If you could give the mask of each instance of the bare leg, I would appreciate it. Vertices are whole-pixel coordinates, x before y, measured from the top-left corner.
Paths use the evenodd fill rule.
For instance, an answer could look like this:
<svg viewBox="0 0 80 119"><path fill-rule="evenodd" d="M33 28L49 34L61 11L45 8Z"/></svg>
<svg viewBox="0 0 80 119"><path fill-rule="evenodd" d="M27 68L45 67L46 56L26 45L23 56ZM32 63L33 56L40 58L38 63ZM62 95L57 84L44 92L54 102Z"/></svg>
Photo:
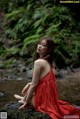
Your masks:
<svg viewBox="0 0 80 119"><path fill-rule="evenodd" d="M22 96L15 94L14 93L14 97L19 100L22 100L24 98Z"/></svg>
<svg viewBox="0 0 80 119"><path fill-rule="evenodd" d="M29 103L34 107L34 95L33 95Z"/></svg>
<svg viewBox="0 0 80 119"><path fill-rule="evenodd" d="M24 104L20 106L19 109L25 109L30 107L34 107L34 95L26 106L24 101L23 103Z"/></svg>
<svg viewBox="0 0 80 119"><path fill-rule="evenodd" d="M28 106L33 106L34 108L34 95L33 95L28 104L30 105ZM23 99L24 99L24 97L18 101L21 103L25 103Z"/></svg>
<svg viewBox="0 0 80 119"><path fill-rule="evenodd" d="M14 97L20 101L17 102L24 103L24 99L23 101L24 97L20 96L21 95L14 94Z"/></svg>

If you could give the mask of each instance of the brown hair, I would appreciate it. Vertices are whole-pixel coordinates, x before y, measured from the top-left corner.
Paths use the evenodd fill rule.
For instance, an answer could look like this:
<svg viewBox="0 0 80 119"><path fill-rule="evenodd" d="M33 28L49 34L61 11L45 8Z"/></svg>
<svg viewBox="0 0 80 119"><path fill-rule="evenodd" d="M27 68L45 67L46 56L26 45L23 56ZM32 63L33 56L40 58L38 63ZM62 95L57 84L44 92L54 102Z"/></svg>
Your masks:
<svg viewBox="0 0 80 119"><path fill-rule="evenodd" d="M51 66L53 65L54 55L53 57L55 45L53 40L51 40L53 39L48 37L44 37L40 39L39 42L43 41L41 40L46 40L47 42L48 53L44 56L44 59L48 61ZM35 60L39 59L39 55L36 51L35 54L34 60Z"/></svg>

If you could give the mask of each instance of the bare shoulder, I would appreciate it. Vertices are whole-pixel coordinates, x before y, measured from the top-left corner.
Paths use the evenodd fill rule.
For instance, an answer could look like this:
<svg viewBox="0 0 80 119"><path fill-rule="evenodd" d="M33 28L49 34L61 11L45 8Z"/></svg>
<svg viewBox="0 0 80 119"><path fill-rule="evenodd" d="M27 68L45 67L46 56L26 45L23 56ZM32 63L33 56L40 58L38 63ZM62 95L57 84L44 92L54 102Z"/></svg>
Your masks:
<svg viewBox="0 0 80 119"><path fill-rule="evenodd" d="M47 61L43 59L38 59L33 63L37 64L41 64L42 66L43 63L47 63Z"/></svg>
<svg viewBox="0 0 80 119"><path fill-rule="evenodd" d="M38 66L42 68L43 68L48 64L46 60L42 59L38 59L34 62L34 66Z"/></svg>

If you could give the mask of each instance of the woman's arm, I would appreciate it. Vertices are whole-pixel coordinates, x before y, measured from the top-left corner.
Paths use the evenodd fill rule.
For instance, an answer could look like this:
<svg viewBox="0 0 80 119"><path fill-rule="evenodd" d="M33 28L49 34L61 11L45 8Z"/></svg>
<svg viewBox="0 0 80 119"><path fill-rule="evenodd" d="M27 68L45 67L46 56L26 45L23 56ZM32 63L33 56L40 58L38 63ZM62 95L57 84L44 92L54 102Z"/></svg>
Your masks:
<svg viewBox="0 0 80 119"><path fill-rule="evenodd" d="M22 94L24 95L28 92L27 91L32 83L32 82L28 83L22 90Z"/></svg>
<svg viewBox="0 0 80 119"><path fill-rule="evenodd" d="M38 84L40 78L41 70L42 67L40 61L38 60L36 60L34 64L34 68L33 73L32 82L27 92L27 93L24 98L25 104L24 104L18 109L21 109L25 107L27 105L31 98Z"/></svg>

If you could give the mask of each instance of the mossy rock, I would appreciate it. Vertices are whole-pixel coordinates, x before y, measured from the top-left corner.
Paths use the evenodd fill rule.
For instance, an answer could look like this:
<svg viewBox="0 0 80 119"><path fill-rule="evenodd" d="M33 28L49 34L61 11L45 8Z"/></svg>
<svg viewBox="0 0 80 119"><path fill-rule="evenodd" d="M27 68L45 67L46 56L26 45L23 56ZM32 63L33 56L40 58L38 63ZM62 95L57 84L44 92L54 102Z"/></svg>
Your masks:
<svg viewBox="0 0 80 119"><path fill-rule="evenodd" d="M52 119L45 113L43 113L36 111L35 110L33 107L27 108L29 109L22 110L18 110L19 104L15 102L11 102L5 105L5 106L0 109L0 112L7 112L7 118L10 119Z"/></svg>

